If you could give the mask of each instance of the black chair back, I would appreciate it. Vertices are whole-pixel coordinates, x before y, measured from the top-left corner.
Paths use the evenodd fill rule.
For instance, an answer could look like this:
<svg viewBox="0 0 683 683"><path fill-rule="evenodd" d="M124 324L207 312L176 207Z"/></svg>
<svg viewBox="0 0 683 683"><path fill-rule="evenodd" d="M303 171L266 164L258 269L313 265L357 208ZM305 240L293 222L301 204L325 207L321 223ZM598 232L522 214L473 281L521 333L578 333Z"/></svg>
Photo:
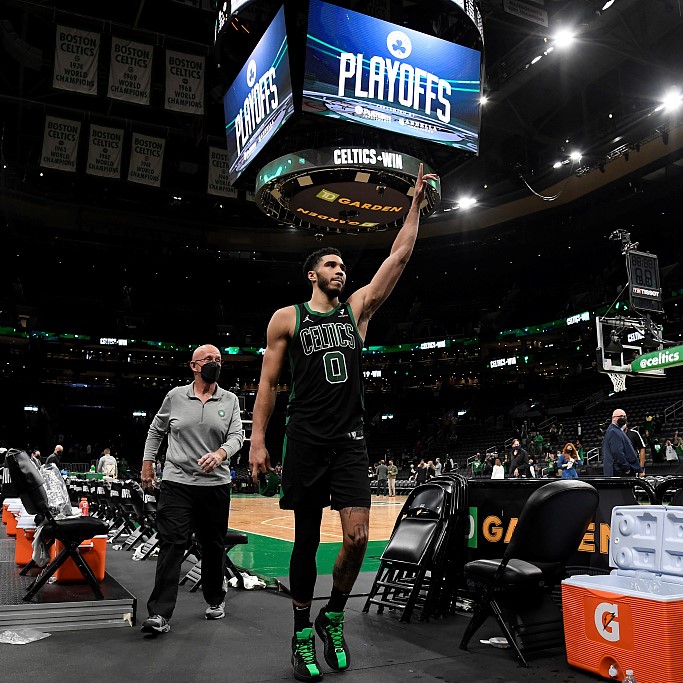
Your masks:
<svg viewBox="0 0 683 683"><path fill-rule="evenodd" d="M16 449L9 449L6 454L6 464L16 491L20 498L27 512L34 515L39 514L49 516L48 498L44 486L44 480L41 474L32 461L29 455L24 451Z"/></svg>
<svg viewBox="0 0 683 683"><path fill-rule="evenodd" d="M432 517L440 517L443 511L446 501L447 493L442 486L435 484L427 483L418 487L413 490L404 504L402 514L410 516L423 515L428 515Z"/></svg>
<svg viewBox="0 0 683 683"><path fill-rule="evenodd" d="M576 479L565 479L549 483L534 491L525 504L514 532L503 557L504 564L510 557L536 563L565 563L575 553L598 506L599 495L596 489L586 482Z"/></svg>

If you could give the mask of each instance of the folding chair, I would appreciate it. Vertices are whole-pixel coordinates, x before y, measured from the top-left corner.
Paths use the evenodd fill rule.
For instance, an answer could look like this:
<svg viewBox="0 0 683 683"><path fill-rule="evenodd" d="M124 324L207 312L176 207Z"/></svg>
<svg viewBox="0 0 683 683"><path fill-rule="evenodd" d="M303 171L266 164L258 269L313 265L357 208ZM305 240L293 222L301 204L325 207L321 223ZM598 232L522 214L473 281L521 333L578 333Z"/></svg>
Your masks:
<svg viewBox="0 0 683 683"><path fill-rule="evenodd" d="M6 455L6 460L12 481L23 504L28 513L36 515L36 521L44 522L41 533L44 541L51 545L58 540L63 547L53 560L44 567L28 588L23 600L28 602L35 595L64 562L71 558L92 589L97 599L104 599L98 582L92 571L81 555L78 548L83 541L97 535L107 534L107 525L102 521L94 518L86 517L56 520L50 510L42 476L26 452L11 448ZM37 565L32 560L20 573L24 575Z"/></svg>
<svg viewBox="0 0 683 683"><path fill-rule="evenodd" d="M577 479L565 479L548 483L534 491L525 504L511 539L501 559L481 559L466 563L464 571L472 597L476 604L473 615L460 644L461 649L466 650L470 639L490 615L494 616L519 663L525 667L529 666L521 651L561 645L565 641L560 608L552 601L551 590L564 578L567 561L576 551L597 508L599 497L598 491L588 483Z"/></svg>
<svg viewBox="0 0 683 683"><path fill-rule="evenodd" d="M438 551L442 547L447 520L450 514L450 494L446 487L439 484L428 483L415 488L408 497L398 518L390 539L382 555L379 568L363 610L366 614L371 604L378 605L378 613L382 613L385 607L402 610L400 620L408 622L419 600L423 605L423 617L427 618L428 614L424 606L429 600L429 588L438 581L439 568L437 563L441 556ZM429 570L433 572L428 581L424 581Z"/></svg>
<svg viewBox="0 0 683 683"><path fill-rule="evenodd" d="M227 531L225 538L225 576L228 580L233 577L236 579L238 587L244 589L244 580L242 574L230 558L229 553L235 545L248 543L248 537L245 533L239 532ZM183 561L191 555L198 558L190 571L179 581L179 585L184 585L189 579L194 582L189 592L196 592L201 586L201 545L193 533L190 545L184 554Z"/></svg>

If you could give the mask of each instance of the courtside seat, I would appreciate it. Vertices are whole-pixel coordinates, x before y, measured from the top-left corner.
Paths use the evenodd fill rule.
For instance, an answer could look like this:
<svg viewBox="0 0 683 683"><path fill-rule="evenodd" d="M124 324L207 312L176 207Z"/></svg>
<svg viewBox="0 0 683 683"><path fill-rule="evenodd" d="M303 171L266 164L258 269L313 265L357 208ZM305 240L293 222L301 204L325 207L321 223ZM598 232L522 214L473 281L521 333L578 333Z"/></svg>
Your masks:
<svg viewBox="0 0 683 683"><path fill-rule="evenodd" d="M103 599L99 584L92 571L79 552L79 546L84 540L107 533L107 525L101 520L89 517L57 520L51 513L42 475L33 463L26 452L11 448L6 455L6 461L13 484L27 512L36 516L36 523L44 522L41 533L43 540L50 546L58 539L63 547L53 560L44 567L28 588L23 601L30 600L66 560L71 558L85 580L90 586L97 599ZM37 566L32 560L20 573L24 575Z"/></svg>

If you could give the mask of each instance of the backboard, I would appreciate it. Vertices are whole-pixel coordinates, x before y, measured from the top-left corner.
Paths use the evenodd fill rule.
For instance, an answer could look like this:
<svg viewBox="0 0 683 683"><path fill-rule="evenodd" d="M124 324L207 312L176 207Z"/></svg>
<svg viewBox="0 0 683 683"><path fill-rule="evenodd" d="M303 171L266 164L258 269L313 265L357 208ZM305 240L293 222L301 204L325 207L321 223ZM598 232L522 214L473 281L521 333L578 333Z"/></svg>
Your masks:
<svg viewBox="0 0 683 683"><path fill-rule="evenodd" d="M603 317L596 317L597 350L597 368L600 373L620 373L633 376L641 376L664 377L666 372L662 369L654 368L650 370L633 373L631 367L631 362L640 355L663 348L663 343L653 341L650 335L646 335L646 327L644 318L618 316L613 318ZM661 328L657 326L660 334L656 335L661 339Z"/></svg>

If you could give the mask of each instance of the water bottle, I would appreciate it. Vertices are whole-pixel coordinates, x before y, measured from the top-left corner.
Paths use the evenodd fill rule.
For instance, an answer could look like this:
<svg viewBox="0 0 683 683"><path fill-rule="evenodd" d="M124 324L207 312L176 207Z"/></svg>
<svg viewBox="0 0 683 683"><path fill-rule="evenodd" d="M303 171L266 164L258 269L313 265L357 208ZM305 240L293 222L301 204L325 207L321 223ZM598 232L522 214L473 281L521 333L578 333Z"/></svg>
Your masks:
<svg viewBox="0 0 683 683"><path fill-rule="evenodd" d="M637 683L637 681L634 675L634 671L630 669L629 669L627 670L626 671L626 675L624 679L623 678L623 683Z"/></svg>
<svg viewBox="0 0 683 683"><path fill-rule="evenodd" d="M82 516L88 516L89 512L89 504L86 498L85 497L80 499L79 507Z"/></svg>

